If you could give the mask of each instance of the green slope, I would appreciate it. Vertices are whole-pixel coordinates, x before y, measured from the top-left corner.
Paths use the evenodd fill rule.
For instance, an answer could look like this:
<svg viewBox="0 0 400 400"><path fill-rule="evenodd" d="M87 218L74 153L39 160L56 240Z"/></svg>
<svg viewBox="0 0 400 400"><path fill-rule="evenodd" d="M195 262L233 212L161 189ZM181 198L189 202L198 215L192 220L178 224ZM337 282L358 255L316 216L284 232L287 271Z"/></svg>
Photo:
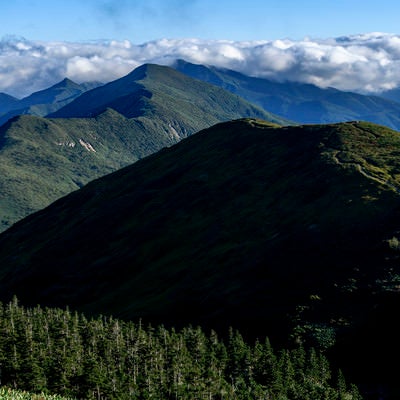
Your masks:
<svg viewBox="0 0 400 400"><path fill-rule="evenodd" d="M143 64L124 77L87 92L58 111L49 115L51 117L87 117L99 114L107 108L112 108L129 118L156 115L167 118L171 121L183 119L191 124L192 132L204 128L204 122L202 118L209 121L208 126L218 122L234 119L239 115L243 117L257 117L281 124L289 124L289 120L271 114L238 96L216 86L189 77L169 67L152 64Z"/></svg>
<svg viewBox="0 0 400 400"><path fill-rule="evenodd" d="M57 113L58 118L42 118L30 116L17 117L0 127L0 232L16 221L32 212L42 208L58 198L78 188L91 180L129 164L166 146L171 145L199 130L219 122L246 116L259 117L280 123L289 122L273 116L236 96L216 87L185 76L170 68L153 65L144 65L127 76L109 84L88 91ZM71 82L63 81L62 88L72 86ZM41 95L53 96L57 91ZM78 114L67 110L79 110ZM72 118L60 118L61 114Z"/></svg>
<svg viewBox="0 0 400 400"><path fill-rule="evenodd" d="M31 393L21 390L17 390L5 387L0 387L0 398L3 400L76 400L74 399L61 396L57 395L53 395L41 393L39 394Z"/></svg>
<svg viewBox="0 0 400 400"><path fill-rule="evenodd" d="M116 316L173 324L194 323L220 328L233 325L250 334L270 336L275 342L285 341L291 332L293 338L325 348L332 348L337 363L359 382L393 383L397 377L389 362L400 356L396 346L399 331L394 316L400 299L397 288L400 272L398 264L400 211L399 207L400 167L398 156L400 149L400 135L390 129L364 122L280 127L256 120L240 120L214 126L121 170L94 181L16 224L0 236L0 292L4 300L16 293L23 303L72 306L91 313L111 313Z"/></svg>
<svg viewBox="0 0 400 400"><path fill-rule="evenodd" d="M0 128L0 194L1 201L0 212L0 225L3 230L19 219L47 205L58 198L82 186L91 180L125 166L150 153L175 142L165 135L154 135L149 139L142 125L135 121L130 121L114 111L110 110L94 119L54 120L30 116L17 117Z"/></svg>
<svg viewBox="0 0 400 400"><path fill-rule="evenodd" d="M173 328L167 329L163 326L145 326L139 321L129 321L101 316L95 319L72 311L40 307L22 308L14 298L10 304L0 304L0 358L2 366L2 385L26 390L32 393L26 393L0 388L0 399L5 400L64 400L59 396L47 396L42 393L53 393L82 400L115 399L128 400L151 399L183 399L187 400L214 399L244 400L253 399L283 400L295 398L299 400L318 399L345 400L360 400L357 389L331 368L325 356L314 349L274 349L268 339L251 343L243 339L241 333L231 329L222 335L214 331L206 332L199 327L187 326L180 330ZM286 374L291 368L294 373ZM324 368L322 375L320 365Z"/></svg>

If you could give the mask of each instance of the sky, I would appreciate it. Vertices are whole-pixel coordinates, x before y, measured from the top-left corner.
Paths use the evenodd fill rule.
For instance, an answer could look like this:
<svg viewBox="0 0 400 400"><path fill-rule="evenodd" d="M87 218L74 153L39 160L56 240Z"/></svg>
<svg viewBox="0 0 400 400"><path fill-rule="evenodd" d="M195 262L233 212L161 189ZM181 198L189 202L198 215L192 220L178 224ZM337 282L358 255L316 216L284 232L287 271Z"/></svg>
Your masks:
<svg viewBox="0 0 400 400"><path fill-rule="evenodd" d="M69 0L15 0L0 2L0 91L19 97L50 86L67 77L79 83L90 79L105 82L121 77L145 62L167 64L177 57L192 62L231 68L250 75L283 81L292 80L316 84L322 87L332 86L344 90L373 93L400 86L400 28L398 21L400 2L389 0L374 1L368 0L283 0L277 1L257 0Z"/></svg>

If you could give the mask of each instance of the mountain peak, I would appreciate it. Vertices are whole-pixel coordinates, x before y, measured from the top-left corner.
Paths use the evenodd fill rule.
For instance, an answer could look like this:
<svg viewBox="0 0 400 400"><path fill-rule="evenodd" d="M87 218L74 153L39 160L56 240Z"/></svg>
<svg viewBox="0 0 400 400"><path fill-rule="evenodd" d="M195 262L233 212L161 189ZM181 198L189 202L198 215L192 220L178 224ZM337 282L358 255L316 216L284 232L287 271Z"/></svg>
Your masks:
<svg viewBox="0 0 400 400"><path fill-rule="evenodd" d="M19 100L7 95L2 96L0 92L0 125L16 115L23 114L30 114L40 116L44 116L59 109L67 104L86 91L101 85L101 83L96 82L79 84L66 77L61 81L48 88L35 92L24 98Z"/></svg>
<svg viewBox="0 0 400 400"><path fill-rule="evenodd" d="M5 112L13 108L18 102L20 100L12 96L2 92L0 92L0 114L3 112Z"/></svg>
<svg viewBox="0 0 400 400"><path fill-rule="evenodd" d="M121 78L121 80L130 80L132 79L136 81L141 80L145 78L150 75L154 77L154 74L163 74L169 72L169 73L174 72L179 72L170 67L151 63L147 63L141 65L135 69L130 73L124 77Z"/></svg>
<svg viewBox="0 0 400 400"><path fill-rule="evenodd" d="M71 86L75 87L79 87L79 84L78 84L70 79L66 77L63 80L52 86L53 88L62 87L71 87Z"/></svg>
<svg viewBox="0 0 400 400"><path fill-rule="evenodd" d="M112 108L129 119L144 115L156 114L168 116L167 118L177 121L199 112L198 104L203 105L201 109L204 114L204 121L210 122L208 126L221 121L233 119L240 117L251 116L266 119L271 119L275 122L285 124L290 122L271 115L235 95L216 86L194 79L171 67L148 63L141 65L125 76L102 86L86 92L75 100L56 112L47 116L57 118L98 116L108 108ZM205 127L197 125L185 128L185 132L193 132ZM205 103L209 111L205 114Z"/></svg>

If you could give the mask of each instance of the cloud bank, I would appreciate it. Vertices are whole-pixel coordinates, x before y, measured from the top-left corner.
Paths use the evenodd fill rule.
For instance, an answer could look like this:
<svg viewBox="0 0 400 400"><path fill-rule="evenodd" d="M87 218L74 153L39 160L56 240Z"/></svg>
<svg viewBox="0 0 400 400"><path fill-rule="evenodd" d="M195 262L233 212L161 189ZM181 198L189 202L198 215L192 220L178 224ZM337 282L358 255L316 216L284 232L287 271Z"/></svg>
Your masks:
<svg viewBox="0 0 400 400"><path fill-rule="evenodd" d="M16 37L5 37L0 40L0 92L4 92L20 98L50 86L67 77L78 83L89 81L100 81L105 83L125 75L143 63L171 64L174 60L180 58L193 63L204 64L233 69L249 75L280 81L292 81L315 84L321 87L333 87L343 90L365 93L377 93L400 86L400 35L381 33L371 33L321 40L307 38L300 41L286 40L240 42L216 40L186 39L161 39L137 45L127 41L100 41L75 43L67 42L39 42Z"/></svg>

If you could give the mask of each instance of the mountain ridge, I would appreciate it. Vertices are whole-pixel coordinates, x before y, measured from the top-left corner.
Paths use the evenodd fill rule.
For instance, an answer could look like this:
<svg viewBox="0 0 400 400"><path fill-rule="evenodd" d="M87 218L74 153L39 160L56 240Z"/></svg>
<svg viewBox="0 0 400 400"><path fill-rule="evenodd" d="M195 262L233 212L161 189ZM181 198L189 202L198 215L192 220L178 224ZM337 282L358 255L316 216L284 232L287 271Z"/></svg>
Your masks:
<svg viewBox="0 0 400 400"><path fill-rule="evenodd" d="M21 99L12 100L5 104L0 104L0 124L4 123L9 119L15 116L29 114L29 115L44 116L59 109L73 100L86 91L103 84L96 82L77 84L68 78L64 78L63 80L48 88L32 93L32 94Z"/></svg>
<svg viewBox="0 0 400 400"><path fill-rule="evenodd" d="M243 258L239 237L252 248L252 241L267 238L268 246L288 242L298 250L302 247L291 242L302 232L310 241L311 248L321 240L322 235L334 230L336 237L333 243L343 246L347 238L347 232L353 229L363 237L361 223L369 225L376 221L376 233L370 236L378 237L386 226L381 223L390 210L396 210L398 195L391 182L397 185L396 174L386 170L386 166L377 167L371 152L374 146L373 134L380 133L376 140L389 140L397 147L399 139L395 133L382 127L378 128L365 123L350 123L326 126L275 127L265 123L239 120L231 123L223 123L191 136L175 145L148 156L128 167L96 180L45 209L18 223L0 236L3 250L5 238L12 238L22 226L38 227L36 219L47 219L46 214L55 208L59 217L50 219L52 227L59 231L52 240L59 237L66 241L78 239L67 238L57 226L80 227L82 236L88 236L89 222L95 217L104 233L115 235L110 229L118 229L119 217L113 212L127 206L126 213L142 212L141 217L156 218L142 226L136 226L141 235L140 242L144 245L160 228L174 204L173 218L177 218L174 229L188 229L187 222L199 224L205 235L199 245L218 243L226 235L238 234L236 243L233 236L226 252L227 260L233 260L233 254ZM368 139L364 147L365 154L348 149L342 138L351 139L351 134L365 135ZM66 205L81 205L85 211L73 212L81 222L61 223L60 218L65 218ZM147 253L146 259L158 263L157 257L165 257L168 252L168 245L161 250ZM244 264L259 264L257 257L266 257L265 250L258 249L253 260L241 259ZM98 240L89 236L84 240L102 253L108 250L98 247ZM242 205L241 212L234 218L227 204L221 208L228 199L230 207ZM207 210L220 213L215 220L220 222L216 225L206 216ZM267 223L263 230L259 225L260 216L256 213L261 211ZM51 252L45 251L42 255L44 264L49 265ZM156 211L159 204L164 204L166 214L157 216ZM124 215L122 224L126 233L132 228ZM304 142L293 147L292 140L300 135ZM58 264L76 265L66 260L64 252ZM120 231L116 236L124 245L127 238ZM235 228L232 219L243 218L242 223ZM179 185L185 196L173 195ZM101 265L116 262L106 256ZM243 235L241 231L257 233L255 237ZM197 219L192 212L200 213L206 220ZM84 261L89 265L98 265L95 259ZM290 231L281 230L285 223L291 225ZM93 205L108 198L101 208ZM172 230L164 236L165 240L171 240ZM80 259L84 256L78 252L70 256ZM314 176L316 166L325 168ZM11 255L3 258L2 266L9 258L12 266ZM193 247L188 254L197 254L198 250ZM208 153L209 165L203 153L212 148ZM214 171L214 160L218 160L218 169ZM191 201L190 210L182 207ZM110 206L112 198L119 206ZM148 207L148 212L140 211L140 207ZM68 253L68 247L56 249ZM246 135L250 135L253 140L245 141ZM254 210L249 206L257 199ZM256 205L264 205L263 212ZM218 262L222 265L226 262L221 258ZM42 233L48 235L48 226ZM304 246L307 242L304 237L301 242ZM275 146L269 148L270 139ZM157 195L170 197L157 199ZM339 182L345 184L344 189L340 187ZM343 218L336 218L341 211ZM267 173L270 164L274 167ZM359 226L350 225L357 221ZM208 147L200 148L206 142ZM365 246L361 241L357 246ZM325 252L330 249L324 245ZM365 219L367 214L371 220Z"/></svg>
<svg viewBox="0 0 400 400"><path fill-rule="evenodd" d="M397 376L390 363L400 356L396 346L400 332L394 318L400 299L397 285L400 275L398 263L400 210L398 188L400 184L400 134L385 127L361 121L322 125L278 126L255 118L221 123L183 139L178 143L150 155L129 166L95 180L18 222L0 235L0 300L7 301L15 294L26 305L68 306L81 311L176 326L189 323L222 330L231 324L247 335L268 336L277 344L291 340L323 348L355 383L396 388Z"/></svg>
<svg viewBox="0 0 400 400"><path fill-rule="evenodd" d="M82 100L77 100L80 112L83 117L55 118L26 115L13 117L0 128L0 193L1 198L0 213L0 230L4 230L20 218L47 205L58 197L78 188L89 181L135 161L164 147L169 146L199 130L219 122L246 116L260 117L282 123L286 121L265 112L261 109L224 90L188 77L168 67L144 66L116 82L87 91L82 95L84 106L80 107ZM63 81L60 86L71 85L70 81ZM153 76L145 76L149 67ZM87 101L88 96L95 101L94 109L91 101Z"/></svg>
<svg viewBox="0 0 400 400"><path fill-rule="evenodd" d="M149 105L150 91L153 95L155 92L169 97L169 103L173 102L175 97L179 96L179 100L185 100L188 107L193 103L192 93L197 92L199 99L195 107L204 108L212 104L212 108L216 107L221 108L221 104L217 101L225 101L227 91L223 90L212 85L208 86L199 85L197 80L187 80L187 76L172 68L155 64L143 64L125 76L91 91L87 92L74 101L54 113L49 114L48 117L56 118L61 117L87 117L96 115L108 107L112 108L129 118L146 115L146 109ZM126 109L126 103L133 95L137 97L138 93L142 98L142 102L139 107L133 109ZM278 123L290 123L290 121L270 114L270 119ZM214 97L207 97L207 91L215 91ZM154 105L158 108L163 109L162 101ZM255 109L258 107L250 103L247 107ZM241 97L236 97L238 102L242 101ZM203 101L207 101L210 104L205 105ZM174 90L171 90L171 83L173 84ZM190 91L188 95L188 87L190 87Z"/></svg>
<svg viewBox="0 0 400 400"><path fill-rule="evenodd" d="M267 79L248 76L233 70L198 64L193 64L181 59L173 63L172 67L194 78L214 84L234 93L272 113L299 123L331 123L355 120L363 120L387 126L393 129L400 130L400 120L398 116L400 111L400 104L396 101L399 97L363 95L358 93L341 91L334 88L327 88L323 89L311 84L273 81Z"/></svg>
<svg viewBox="0 0 400 400"><path fill-rule="evenodd" d="M7 111L15 105L18 101L18 99L12 96L5 93L0 93L0 109L3 109Z"/></svg>

